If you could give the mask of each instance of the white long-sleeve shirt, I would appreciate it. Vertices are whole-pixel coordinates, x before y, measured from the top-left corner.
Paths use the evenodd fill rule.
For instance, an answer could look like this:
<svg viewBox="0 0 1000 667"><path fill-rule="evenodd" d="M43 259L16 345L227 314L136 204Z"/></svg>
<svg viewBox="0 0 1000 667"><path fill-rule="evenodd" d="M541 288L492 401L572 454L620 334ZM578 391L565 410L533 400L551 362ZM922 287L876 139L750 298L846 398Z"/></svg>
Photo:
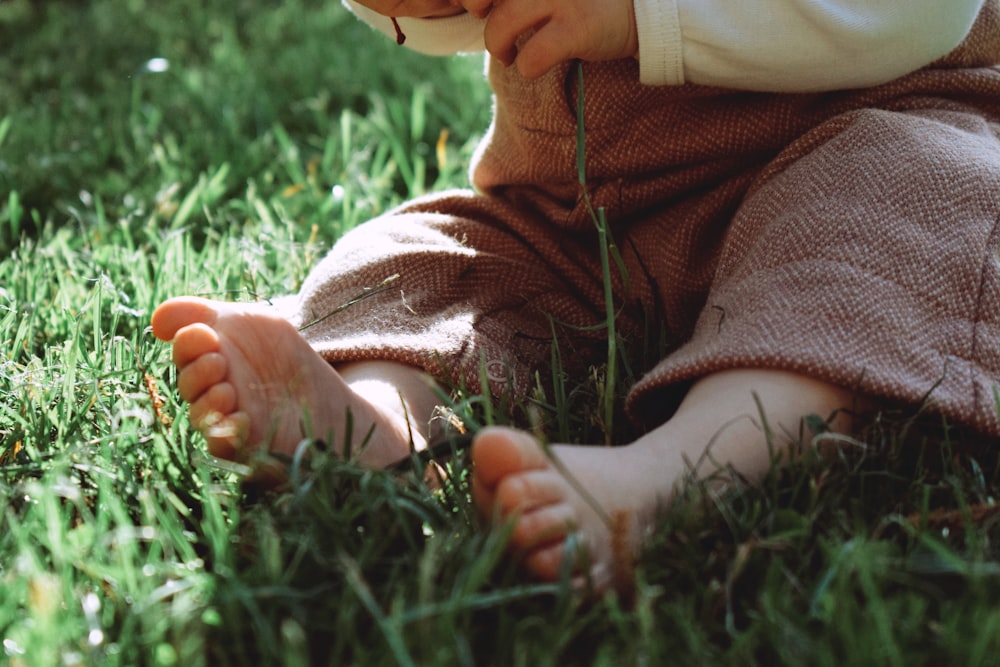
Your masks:
<svg viewBox="0 0 1000 667"><path fill-rule="evenodd" d="M686 82L746 90L782 92L803 92L867 87L884 83L926 66L956 48L970 31L986 0L634 0L639 44L640 82L651 85L679 85ZM432 19L399 18L399 23L407 37L406 45L419 52L436 55L483 50L483 21L465 13L453 17ZM357 16L387 35L395 35L390 20L351 0L342 0Z"/></svg>

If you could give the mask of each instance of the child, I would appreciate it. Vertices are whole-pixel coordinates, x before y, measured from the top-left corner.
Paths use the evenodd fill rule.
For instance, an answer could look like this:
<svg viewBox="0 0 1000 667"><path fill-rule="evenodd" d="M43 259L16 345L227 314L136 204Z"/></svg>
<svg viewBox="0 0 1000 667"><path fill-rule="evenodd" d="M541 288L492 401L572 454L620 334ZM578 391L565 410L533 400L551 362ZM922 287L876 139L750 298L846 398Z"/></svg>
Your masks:
<svg viewBox="0 0 1000 667"><path fill-rule="evenodd" d="M349 5L360 17L392 36L395 18L409 45L435 54L484 47L491 53L489 74L496 98L493 123L476 156L472 174L478 193L454 191L418 200L347 233L310 275L298 296L282 307L175 298L154 312L153 333L172 343L180 393L214 454L242 460L259 447L289 453L306 433L320 438L341 432L347 408L359 433L374 425L376 436L356 458L365 465L386 467L436 438L431 377L477 384L484 365L493 391L524 395L548 360L555 326L562 355L585 368L606 358L603 284L597 232L581 195L576 168L577 60L584 64L588 188L595 207L603 207L626 271L612 270L617 325L626 341L664 331L669 352L631 388L626 409L646 435L617 448L555 445L546 454L526 432L490 427L473 444L472 498L485 515L513 521L512 542L531 574L556 579L576 542L588 553L567 563L599 586L610 583L616 565L606 516L625 517L633 550L680 480L728 465L752 480L772 463L759 422L762 410L774 433L811 435L799 427L803 415L831 416L831 429L850 431L850 409L859 400L928 405L952 421L994 436L1000 432L995 395L1000 367L1000 0L845 0L618 2L607 0L363 0ZM583 499L563 471L569 472L601 509ZM370 297L330 317L326 316L366 291Z"/></svg>

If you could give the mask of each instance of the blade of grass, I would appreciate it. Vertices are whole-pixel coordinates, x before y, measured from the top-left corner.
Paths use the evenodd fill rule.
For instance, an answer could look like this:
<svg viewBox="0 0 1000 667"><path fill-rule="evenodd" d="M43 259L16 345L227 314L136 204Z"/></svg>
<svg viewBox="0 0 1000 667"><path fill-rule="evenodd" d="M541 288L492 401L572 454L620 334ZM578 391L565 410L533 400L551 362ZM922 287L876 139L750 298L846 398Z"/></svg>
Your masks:
<svg viewBox="0 0 1000 667"><path fill-rule="evenodd" d="M603 208L595 210L592 203L587 183L586 170L585 88L583 67L582 63L577 63L577 80L578 84L577 107L577 163L578 177L584 200L597 229L604 294L608 348L607 367L604 390L604 418L605 444L611 445L614 437L614 417L617 388L618 335L616 329L616 315L610 265L610 251L612 244L606 214ZM619 261L618 267L622 277L626 277L624 264Z"/></svg>

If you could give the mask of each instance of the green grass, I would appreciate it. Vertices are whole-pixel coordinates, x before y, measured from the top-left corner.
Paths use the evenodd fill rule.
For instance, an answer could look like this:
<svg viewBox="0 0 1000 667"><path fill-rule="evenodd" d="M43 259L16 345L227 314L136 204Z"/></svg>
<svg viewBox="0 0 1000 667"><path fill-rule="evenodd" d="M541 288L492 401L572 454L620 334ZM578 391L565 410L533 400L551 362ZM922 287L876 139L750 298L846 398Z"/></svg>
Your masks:
<svg viewBox="0 0 1000 667"><path fill-rule="evenodd" d="M522 579L503 551L503 534L480 531L466 497L461 454L454 461L452 481L431 491L419 469L394 473L363 471L316 451L289 493L258 498L245 495L233 474L208 459L175 394L168 350L147 332L151 309L169 295L195 293L238 300L290 293L340 233L409 196L464 182L465 165L490 116L480 59L430 60L406 53L360 26L335 3L305 0L28 2L0 1L0 500L0 661L15 665L499 664L999 665L1000 661L1000 463L996 443L980 443L929 418L884 414L833 462L808 453L751 489L738 484L722 498L693 487L663 519L636 571L639 584L632 598L581 599L561 584L535 585ZM599 425L608 421L598 368L596 384L577 378L558 383L550 423L554 437L601 440ZM456 409L468 419L503 418L503 409L464 395ZM166 58L166 72L150 71L152 58Z"/></svg>

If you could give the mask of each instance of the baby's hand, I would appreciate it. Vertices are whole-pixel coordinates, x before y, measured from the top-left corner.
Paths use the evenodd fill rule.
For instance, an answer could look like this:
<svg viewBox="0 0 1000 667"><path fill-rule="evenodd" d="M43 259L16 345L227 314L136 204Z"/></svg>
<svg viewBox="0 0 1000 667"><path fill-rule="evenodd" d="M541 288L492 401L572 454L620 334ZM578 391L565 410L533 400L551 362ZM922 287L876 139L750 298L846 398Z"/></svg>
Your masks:
<svg viewBox="0 0 1000 667"><path fill-rule="evenodd" d="M458 14L465 11L458 0L354 0L360 4L386 17L404 17L431 18L448 16Z"/></svg>
<svg viewBox="0 0 1000 667"><path fill-rule="evenodd" d="M635 56L638 51L638 40L633 1L628 0L466 0L458 0L464 9L479 17L486 17L485 42L488 51L506 65L516 64L522 75L528 78L538 77L560 63L575 58L590 61L611 60ZM518 49L516 43L519 37L533 28L538 30Z"/></svg>

